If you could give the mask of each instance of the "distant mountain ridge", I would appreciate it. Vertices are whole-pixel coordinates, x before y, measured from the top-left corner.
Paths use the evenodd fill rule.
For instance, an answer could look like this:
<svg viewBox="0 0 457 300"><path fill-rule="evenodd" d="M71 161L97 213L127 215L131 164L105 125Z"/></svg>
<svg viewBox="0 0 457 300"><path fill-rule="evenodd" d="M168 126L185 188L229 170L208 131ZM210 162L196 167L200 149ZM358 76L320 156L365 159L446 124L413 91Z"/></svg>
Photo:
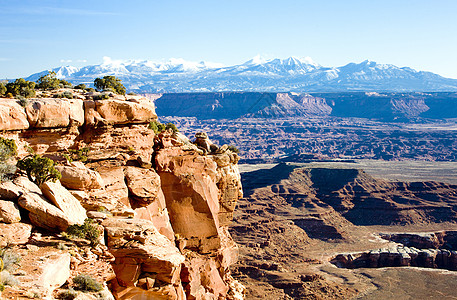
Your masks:
<svg viewBox="0 0 457 300"><path fill-rule="evenodd" d="M388 64L380 64L367 60L360 63L350 63L341 67L324 67L307 58L290 57L286 59L279 59L263 60L257 57L242 64L230 66L224 66L220 64L203 62L191 62L180 59L175 59L162 63L135 60L117 61L106 58L102 64L85 66L80 68L69 66L64 66L53 69L59 78L64 79L76 84L81 83L91 84L95 78L107 75L113 75L119 77L128 90L143 93L217 92L236 91L259 92L337 92L360 91L397 92L428 92L457 91L457 79L446 78L430 72L419 71L406 67L399 67ZM27 80L35 80L49 71L45 71L28 76Z"/></svg>

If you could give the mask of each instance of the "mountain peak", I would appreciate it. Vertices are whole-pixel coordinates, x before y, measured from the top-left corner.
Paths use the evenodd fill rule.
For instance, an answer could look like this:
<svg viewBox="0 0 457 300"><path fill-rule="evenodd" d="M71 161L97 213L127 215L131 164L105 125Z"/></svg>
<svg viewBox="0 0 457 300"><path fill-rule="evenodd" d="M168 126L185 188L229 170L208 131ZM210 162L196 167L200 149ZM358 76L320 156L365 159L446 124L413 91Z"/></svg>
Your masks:
<svg viewBox="0 0 457 300"><path fill-rule="evenodd" d="M172 58L167 61L133 60L117 60L104 56L103 63L79 68L68 66L53 69L59 77L75 84L92 82L95 78L107 75L114 75L120 78L127 89L140 93L157 92L202 92L243 91L276 92L281 91L304 92L384 91L400 92L415 91L427 92L440 91L457 91L457 80L442 77L434 73L417 71L405 67L401 68L388 64L381 64L368 60L358 63L350 63L341 67L323 67L308 57L295 57L267 59L259 55L242 64L230 66L202 61L188 61L182 58ZM35 81L44 73L40 72L30 76L26 79Z"/></svg>

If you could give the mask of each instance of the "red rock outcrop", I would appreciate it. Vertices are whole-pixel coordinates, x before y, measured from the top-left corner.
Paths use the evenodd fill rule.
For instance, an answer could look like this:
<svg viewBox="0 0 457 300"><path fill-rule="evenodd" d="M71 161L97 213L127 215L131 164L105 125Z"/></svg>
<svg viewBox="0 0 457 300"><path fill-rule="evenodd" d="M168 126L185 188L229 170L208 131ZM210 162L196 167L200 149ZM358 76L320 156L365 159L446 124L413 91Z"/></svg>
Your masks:
<svg viewBox="0 0 457 300"><path fill-rule="evenodd" d="M225 146L220 148L212 143L202 151L182 134L165 131L157 136L147 125L157 119L152 101L138 96L124 99L118 96L105 100L83 100L85 95L79 91L75 99L40 98L31 100L22 107L14 100L0 98L0 118L2 122L3 137L15 139L21 157L27 155L23 146L29 146L38 153L60 162L57 168L62 174L61 183L46 182L40 188L21 176L12 182L0 182L0 198L6 202L5 207L10 209L16 202L24 209L14 212L28 212L25 221L42 230L63 231L70 225L83 223L87 215L93 218L104 228L106 254L93 250L95 257L111 259L116 278L109 278L114 296L119 299L240 299L244 288L231 277L229 268L237 259L237 247L227 230L237 201L243 195L237 163L239 157ZM84 161L65 162L69 151L88 151ZM15 243L26 243L32 226L28 225L27 239L21 238ZM2 222L21 221L8 215ZM73 270L82 258L72 258ZM0 224L2 226L27 225L22 223Z"/></svg>

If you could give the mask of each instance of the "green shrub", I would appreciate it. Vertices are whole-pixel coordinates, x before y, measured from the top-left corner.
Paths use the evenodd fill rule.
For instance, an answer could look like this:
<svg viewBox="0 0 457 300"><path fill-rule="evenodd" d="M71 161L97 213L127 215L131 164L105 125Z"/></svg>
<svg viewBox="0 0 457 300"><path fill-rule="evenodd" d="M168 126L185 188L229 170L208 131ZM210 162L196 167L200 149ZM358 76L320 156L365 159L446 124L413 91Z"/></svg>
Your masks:
<svg viewBox="0 0 457 300"><path fill-rule="evenodd" d="M94 246L98 244L98 241L101 234L95 222L91 219L90 218L86 218L83 225L71 225L67 228L66 233L71 236L86 239L90 241L91 246Z"/></svg>
<svg viewBox="0 0 457 300"><path fill-rule="evenodd" d="M93 100L104 100L109 99L109 95L105 93L101 93L103 94L95 95L93 96Z"/></svg>
<svg viewBox="0 0 457 300"><path fill-rule="evenodd" d="M5 85L6 84L0 83L0 96L2 96L6 95L7 89Z"/></svg>
<svg viewBox="0 0 457 300"><path fill-rule="evenodd" d="M125 95L126 91L126 88L122 85L121 80L117 78L114 76L105 76L102 78L96 78L94 81L94 85L96 89L100 91L104 91L108 89L112 89L117 93L123 95Z"/></svg>
<svg viewBox="0 0 457 300"><path fill-rule="evenodd" d="M6 248L2 248L1 250L0 248L0 258L2 263L2 267L0 271L4 271L5 270L10 272L14 272L20 264L21 258L22 257L11 249Z"/></svg>
<svg viewBox="0 0 457 300"><path fill-rule="evenodd" d="M72 93L69 91L64 91L63 93L59 93L54 95L53 97L56 98L63 98L72 99L74 98L73 93Z"/></svg>
<svg viewBox="0 0 457 300"><path fill-rule="evenodd" d="M98 291L102 290L103 286L93 278L89 275L84 274L80 274L73 278L73 281L76 287L76 289L84 291L98 292Z"/></svg>
<svg viewBox="0 0 457 300"><path fill-rule="evenodd" d="M72 300L76 298L78 295L78 291L77 293L74 289L70 288L70 289L63 291L58 295L58 299L68 300Z"/></svg>
<svg viewBox="0 0 457 300"><path fill-rule="evenodd" d="M11 158L17 155L17 147L15 141L12 139L6 139L0 136L0 182L6 180L10 179L16 171L16 167L12 164L9 163Z"/></svg>
<svg viewBox="0 0 457 300"><path fill-rule="evenodd" d="M82 147L84 148L76 149L68 149L68 150L70 153L69 159L66 157L68 161L79 161L83 162L87 161L88 157L87 157L89 150L89 148L87 147Z"/></svg>
<svg viewBox="0 0 457 300"><path fill-rule="evenodd" d="M126 95L130 95L134 96L137 94L133 92L130 92Z"/></svg>
<svg viewBox="0 0 457 300"><path fill-rule="evenodd" d="M239 149L236 147L232 145L230 145L228 146L228 150L229 150L235 153L239 153Z"/></svg>
<svg viewBox="0 0 457 300"><path fill-rule="evenodd" d="M29 180L33 181L39 186L43 183L47 181L54 181L60 179L62 174L54 168L55 162L49 158L43 157L37 154L32 155L18 161L16 166L21 170L25 171Z"/></svg>
<svg viewBox="0 0 457 300"><path fill-rule="evenodd" d="M179 131L176 126L175 124L171 123L163 124L157 121L151 121L148 126L148 128L153 130L155 134L159 134L159 133L164 131L170 129L174 132L178 132Z"/></svg>
<svg viewBox="0 0 457 300"><path fill-rule="evenodd" d="M57 76L56 72L52 71L49 72L49 73L40 77L37 81L37 87L38 89L47 90L55 90L61 88L72 88L72 84L67 81L62 79L59 79L55 76Z"/></svg>
<svg viewBox="0 0 457 300"><path fill-rule="evenodd" d="M74 85L74 89L77 89L86 90L86 85L84 83L80 83L82 84L79 84L75 86Z"/></svg>
<svg viewBox="0 0 457 300"><path fill-rule="evenodd" d="M171 129L174 133L175 131L175 133L179 131L176 126L176 125L172 123L168 123L165 125L165 129Z"/></svg>
<svg viewBox="0 0 457 300"><path fill-rule="evenodd" d="M157 134L165 130L165 125L157 121L151 121L148 126L149 129L153 130L155 134Z"/></svg>
<svg viewBox="0 0 457 300"><path fill-rule="evenodd" d="M97 91L93 88L92 87L84 89L88 92L93 92Z"/></svg>
<svg viewBox="0 0 457 300"><path fill-rule="evenodd" d="M8 271L6 270L4 270L0 272L0 284L4 286L7 285L12 286L17 285L19 284L19 280L12 274Z"/></svg>
<svg viewBox="0 0 457 300"><path fill-rule="evenodd" d="M12 82L6 84L7 94L7 96L11 96L11 97L19 95L27 98L36 96L35 87L35 82L27 81L23 78L19 78Z"/></svg>

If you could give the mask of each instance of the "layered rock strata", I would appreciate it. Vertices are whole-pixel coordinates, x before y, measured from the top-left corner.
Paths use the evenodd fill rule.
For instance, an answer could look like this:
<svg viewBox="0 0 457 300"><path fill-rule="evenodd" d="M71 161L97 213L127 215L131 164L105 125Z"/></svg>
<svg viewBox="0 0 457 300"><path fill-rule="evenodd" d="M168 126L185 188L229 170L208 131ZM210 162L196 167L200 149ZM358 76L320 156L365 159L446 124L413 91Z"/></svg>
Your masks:
<svg viewBox="0 0 457 300"><path fill-rule="evenodd" d="M15 139L20 157L27 156L26 148L30 148L37 153L59 161L58 169L62 175L60 182L48 182L39 187L22 176L0 184L0 216L4 226L31 223L35 230L59 232L74 224L82 224L87 216L94 218L104 231L103 247L92 256L111 261L113 276L106 276L115 299L241 299L243 288L230 275L229 266L237 260L237 247L230 236L228 229L237 200L243 196L237 163L239 158L226 147L219 147L211 143L204 151L183 135L169 131L156 134L148 126L149 122L157 120L152 101L140 97L128 96L124 99L118 96L105 100L85 100L81 92L76 99L41 98L29 101L23 108L16 100L0 99L0 113L2 137ZM206 134L199 134L200 139L209 140ZM27 243L23 237L15 243ZM80 161L67 161L70 156Z"/></svg>

